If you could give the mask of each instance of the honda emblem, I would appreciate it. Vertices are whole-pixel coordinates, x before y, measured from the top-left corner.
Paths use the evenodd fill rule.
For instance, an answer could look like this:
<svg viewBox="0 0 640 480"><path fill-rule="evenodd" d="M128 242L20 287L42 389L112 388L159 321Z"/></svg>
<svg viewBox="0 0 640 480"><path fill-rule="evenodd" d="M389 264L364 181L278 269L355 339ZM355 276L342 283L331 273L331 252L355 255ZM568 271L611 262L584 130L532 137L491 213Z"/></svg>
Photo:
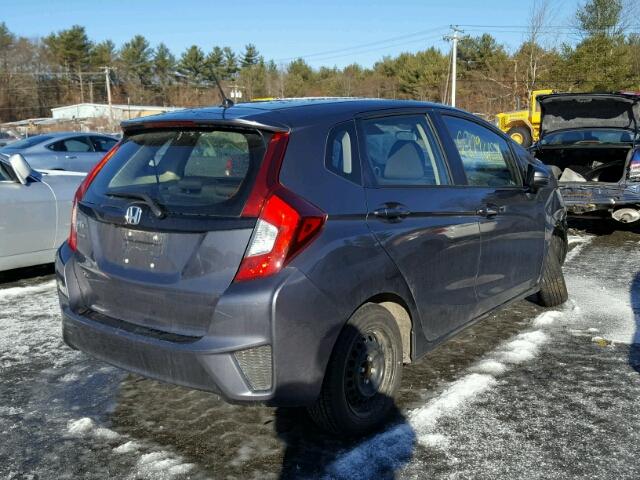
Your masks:
<svg viewBox="0 0 640 480"><path fill-rule="evenodd" d="M142 211L141 207L135 206L129 206L126 211L124 218L126 223L130 225L138 225L141 219Z"/></svg>

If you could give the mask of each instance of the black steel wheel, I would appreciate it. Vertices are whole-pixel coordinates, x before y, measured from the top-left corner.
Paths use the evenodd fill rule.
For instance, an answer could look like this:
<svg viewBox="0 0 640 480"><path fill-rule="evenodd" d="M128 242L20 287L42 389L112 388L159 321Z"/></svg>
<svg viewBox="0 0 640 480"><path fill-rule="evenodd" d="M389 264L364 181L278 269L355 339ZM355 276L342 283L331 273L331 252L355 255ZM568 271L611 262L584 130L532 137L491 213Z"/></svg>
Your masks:
<svg viewBox="0 0 640 480"><path fill-rule="evenodd" d="M330 359L320 396L316 404L309 408L310 415L320 427L330 432L352 435L358 435L366 433L378 426L387 418L394 406L393 398L400 384L402 364L402 346L401 335L395 320L389 311L377 304L365 304L355 312L339 336Z"/></svg>

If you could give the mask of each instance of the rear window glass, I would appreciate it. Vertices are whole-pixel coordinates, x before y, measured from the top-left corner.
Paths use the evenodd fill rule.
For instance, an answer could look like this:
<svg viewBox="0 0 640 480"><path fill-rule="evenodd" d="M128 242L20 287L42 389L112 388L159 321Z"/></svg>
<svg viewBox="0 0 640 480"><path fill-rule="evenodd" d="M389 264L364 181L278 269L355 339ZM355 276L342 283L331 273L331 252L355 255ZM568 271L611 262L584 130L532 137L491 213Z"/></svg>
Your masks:
<svg viewBox="0 0 640 480"><path fill-rule="evenodd" d="M110 159L91 185L83 201L94 203L104 201L104 197L131 194L147 194L170 214L239 216L265 151L265 140L259 132L251 131L209 130L164 130L140 133L126 137L114 156Z"/></svg>

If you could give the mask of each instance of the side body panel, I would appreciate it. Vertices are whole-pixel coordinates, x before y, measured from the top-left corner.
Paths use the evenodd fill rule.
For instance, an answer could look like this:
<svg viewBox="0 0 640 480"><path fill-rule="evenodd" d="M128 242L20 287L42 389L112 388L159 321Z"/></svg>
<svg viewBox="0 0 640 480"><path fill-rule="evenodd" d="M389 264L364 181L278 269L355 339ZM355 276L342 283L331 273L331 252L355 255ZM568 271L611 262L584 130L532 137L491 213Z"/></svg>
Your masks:
<svg viewBox="0 0 640 480"><path fill-rule="evenodd" d="M0 256L5 257L43 251L49 251L55 248L56 230L57 226L56 205L54 196L49 186L39 181L30 181L26 186L16 182L0 182L0 205L2 205L2 215L0 215Z"/></svg>

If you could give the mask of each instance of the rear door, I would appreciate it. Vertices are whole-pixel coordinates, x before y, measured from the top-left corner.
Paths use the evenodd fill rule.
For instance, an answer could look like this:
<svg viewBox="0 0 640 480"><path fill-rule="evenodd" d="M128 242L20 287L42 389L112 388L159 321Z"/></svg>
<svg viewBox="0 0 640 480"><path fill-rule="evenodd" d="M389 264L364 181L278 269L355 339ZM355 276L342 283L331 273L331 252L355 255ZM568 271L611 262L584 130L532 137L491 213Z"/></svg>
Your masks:
<svg viewBox="0 0 640 480"><path fill-rule="evenodd" d="M102 154L94 152L94 148L88 136L80 135L63 139L48 146L49 149L55 152L57 162L63 170L83 172L88 172L99 159Z"/></svg>
<svg viewBox="0 0 640 480"><path fill-rule="evenodd" d="M432 123L426 112L362 118L359 122L359 136L365 174L369 226L407 281L418 307L425 336L432 340L448 333L472 319L476 308L475 284L480 254L480 233L475 200L469 197L465 189L454 186L456 173L449 171L441 145L434 133Z"/></svg>
<svg viewBox="0 0 640 480"><path fill-rule="evenodd" d="M232 282L249 241L256 219L240 217L269 140L256 130L177 129L145 131L125 138L117 151L93 181L78 209L78 277L85 307L112 318L163 331L188 336L201 336L206 333L218 298ZM236 161L232 175L227 174L226 166L230 149L245 161ZM158 207L162 215L153 214Z"/></svg>
<svg viewBox="0 0 640 480"><path fill-rule="evenodd" d="M479 216L482 241L477 287L479 315L525 291L535 286L540 272L544 250L545 228L544 206L540 196L530 193L523 181L523 174L508 142L503 136L472 117L450 113L442 113L441 118L465 172L469 194L478 201L476 208Z"/></svg>

